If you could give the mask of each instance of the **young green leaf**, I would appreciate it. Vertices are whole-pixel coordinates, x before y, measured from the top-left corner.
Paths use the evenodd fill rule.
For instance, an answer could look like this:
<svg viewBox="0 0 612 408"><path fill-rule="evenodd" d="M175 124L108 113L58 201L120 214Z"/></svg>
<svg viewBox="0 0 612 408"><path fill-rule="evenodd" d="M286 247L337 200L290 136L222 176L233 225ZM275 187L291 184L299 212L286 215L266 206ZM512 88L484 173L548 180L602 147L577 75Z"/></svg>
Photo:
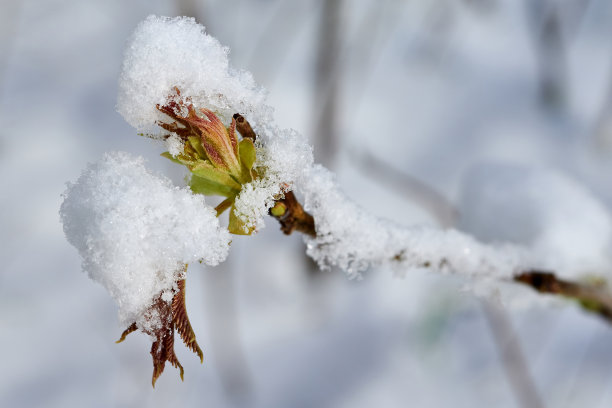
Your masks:
<svg viewBox="0 0 612 408"><path fill-rule="evenodd" d="M206 153L203 147L199 138L194 136L187 137L190 144L197 153L198 155L201 159L205 159L207 158Z"/></svg>
<svg viewBox="0 0 612 408"><path fill-rule="evenodd" d="M252 169L256 159L256 150L252 140L246 138L241 140L239 144L239 154L241 162L248 170Z"/></svg>
<svg viewBox="0 0 612 408"><path fill-rule="evenodd" d="M183 154L178 154L176 157L171 155L169 152L165 152L160 155L170 160L175 163L187 166L191 166L196 164L196 161L189 157Z"/></svg>
<svg viewBox="0 0 612 408"><path fill-rule="evenodd" d="M225 197L234 197L240 192L237 190L224 184L217 183L208 179L199 177L195 175L192 175L189 185L193 193L205 195L217 195Z"/></svg>
<svg viewBox="0 0 612 408"><path fill-rule="evenodd" d="M248 227L240 218L235 215L235 207L236 206L232 205L229 216L229 222L228 229L230 233L237 235L251 235L255 229L255 227Z"/></svg>
<svg viewBox="0 0 612 408"><path fill-rule="evenodd" d="M190 170L193 174L190 184L190 186L193 192L208 195L219 195L227 197L232 197L237 195L241 189L241 185L234 180L230 175L214 167L209 163L205 161L200 161L195 165L190 167Z"/></svg>

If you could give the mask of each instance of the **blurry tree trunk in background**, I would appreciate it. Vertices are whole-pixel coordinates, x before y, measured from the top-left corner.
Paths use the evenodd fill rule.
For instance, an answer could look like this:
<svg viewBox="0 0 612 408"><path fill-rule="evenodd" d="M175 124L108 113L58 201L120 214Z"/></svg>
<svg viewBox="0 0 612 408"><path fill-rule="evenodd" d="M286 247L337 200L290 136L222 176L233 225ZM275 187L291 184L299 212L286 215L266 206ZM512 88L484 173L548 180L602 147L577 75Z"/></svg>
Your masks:
<svg viewBox="0 0 612 408"><path fill-rule="evenodd" d="M602 148L608 151L612 148L612 69L609 80L608 89L602 107L598 116L596 119L595 130L595 138L596 142L595 146L597 149Z"/></svg>
<svg viewBox="0 0 612 408"><path fill-rule="evenodd" d="M376 179L382 184L386 184L391 191L398 192L404 194L408 200L417 204L431 215L438 225L443 228L451 228L455 226L459 215L454 205L441 194L431 187L412 176L401 171L385 161L378 158L368 151L363 150L352 155L360 170L364 171L365 174Z"/></svg>
<svg viewBox="0 0 612 408"><path fill-rule="evenodd" d="M521 347L519 339L514 329L509 315L501 306L491 301L482 300L481 304L493 338L500 360L500 364L505 371L506 377L511 387L518 406L526 408L543 408L544 404L537 390Z"/></svg>
<svg viewBox="0 0 612 408"><path fill-rule="evenodd" d="M556 0L526 0L526 9L528 22L531 28L539 79L539 96L542 103L547 107L561 109L565 103L566 94L566 56L562 30L561 7Z"/></svg>
<svg viewBox="0 0 612 408"><path fill-rule="evenodd" d="M314 124L312 141L316 160L329 168L333 168L334 161L338 148L338 139L337 118L339 111L339 93L341 77L339 63L339 58L341 46L340 39L342 4L342 0L322 0L320 23L318 34L317 52L314 73L313 118Z"/></svg>
<svg viewBox="0 0 612 408"><path fill-rule="evenodd" d="M194 17L197 22L205 26L207 32L210 32L207 19L205 19L204 14L200 11L204 5L205 0L175 0L176 4L177 11L177 15L182 16Z"/></svg>
<svg viewBox="0 0 612 408"><path fill-rule="evenodd" d="M235 279L235 263L229 261L212 268L206 268L204 272L203 286L206 302L205 310L210 332L210 346L220 380L228 398L237 405L242 404L249 396L252 390L252 380L243 345L238 316Z"/></svg>
<svg viewBox="0 0 612 408"><path fill-rule="evenodd" d="M4 86L6 69L8 65L12 47L15 39L14 33L20 12L22 2L11 1L7 0L0 0L0 83L0 90L2 90ZM3 111L0 108L0 113Z"/></svg>
<svg viewBox="0 0 612 408"><path fill-rule="evenodd" d="M488 12L492 10L498 6L498 0L463 0L463 4L471 8L480 12Z"/></svg>
<svg viewBox="0 0 612 408"><path fill-rule="evenodd" d="M612 63L609 69L607 89L601 108L596 118L595 129L595 148L597 149L602 148L608 151L612 148Z"/></svg>
<svg viewBox="0 0 612 408"><path fill-rule="evenodd" d="M312 112L313 126L311 130L311 136L315 160L328 168L333 168L339 145L338 125L339 105L339 92L341 79L339 57L341 53L342 45L340 40L342 4L342 0L321 0L319 23L317 34L315 62L314 68ZM310 277L315 278L321 275L319 267L310 257L304 255L304 261Z"/></svg>

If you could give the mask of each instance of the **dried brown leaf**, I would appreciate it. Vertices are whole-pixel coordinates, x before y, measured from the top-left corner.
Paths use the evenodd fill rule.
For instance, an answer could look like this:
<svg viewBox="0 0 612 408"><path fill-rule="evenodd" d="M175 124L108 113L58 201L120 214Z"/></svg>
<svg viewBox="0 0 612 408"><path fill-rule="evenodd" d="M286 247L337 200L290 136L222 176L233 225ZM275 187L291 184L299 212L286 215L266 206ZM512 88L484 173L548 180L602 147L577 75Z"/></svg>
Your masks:
<svg viewBox="0 0 612 408"><path fill-rule="evenodd" d="M137 328L136 323L132 323L127 329L123 331L119 340L116 341L117 344L123 342L129 334L137 330Z"/></svg>
<svg viewBox="0 0 612 408"><path fill-rule="evenodd" d="M200 357L201 362L203 362L203 353L196 341L196 337L189 320L186 309L185 300L185 280L183 279L177 282L178 290L172 301L172 316L174 325L187 348L188 348Z"/></svg>

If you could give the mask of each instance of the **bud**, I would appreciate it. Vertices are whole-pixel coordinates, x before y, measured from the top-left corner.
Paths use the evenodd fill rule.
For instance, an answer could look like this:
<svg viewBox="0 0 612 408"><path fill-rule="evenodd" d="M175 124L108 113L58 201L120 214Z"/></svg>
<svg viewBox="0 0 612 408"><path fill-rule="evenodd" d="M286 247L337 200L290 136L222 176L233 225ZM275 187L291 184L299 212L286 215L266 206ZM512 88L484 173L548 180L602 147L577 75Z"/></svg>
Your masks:
<svg viewBox="0 0 612 408"><path fill-rule="evenodd" d="M236 122L233 118L231 125L227 129L218 117L211 111L205 108L199 108L200 116L192 104L181 101L170 101L165 105L156 107L177 122L171 123L160 122L159 125L163 128L178 135L188 146L193 148L193 152L199 155L201 159L207 160L213 167L231 176L238 182L244 181L240 162L236 132Z"/></svg>
<svg viewBox="0 0 612 408"><path fill-rule="evenodd" d="M222 196L227 198L217 208L217 216L231 207L229 230L233 234L250 235L254 229L245 227L244 222L234 216L234 203L244 184L251 182L259 176L253 168L256 161L255 134L245 118L239 114L235 114L229 127L225 127L221 121L212 111L205 108L196 109L188 98L182 98L179 90L175 88L176 95L171 96L165 105L157 105L157 109L175 121L171 123L159 122L159 126L179 137L183 143L181 152L175 155L166 152L161 155L187 167L192 174L190 185L192 191L197 194ZM237 137L237 127L244 138L239 143Z"/></svg>

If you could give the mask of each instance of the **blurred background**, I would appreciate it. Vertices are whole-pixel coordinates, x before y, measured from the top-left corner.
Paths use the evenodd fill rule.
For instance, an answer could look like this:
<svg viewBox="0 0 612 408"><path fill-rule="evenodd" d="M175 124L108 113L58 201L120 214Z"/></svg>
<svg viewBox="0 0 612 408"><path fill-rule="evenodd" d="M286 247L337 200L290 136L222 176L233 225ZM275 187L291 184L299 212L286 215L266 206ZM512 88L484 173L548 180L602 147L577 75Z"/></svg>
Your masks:
<svg viewBox="0 0 612 408"><path fill-rule="evenodd" d="M570 303L507 309L464 292L463 280L411 270L401 278L385 269L367 271L361 280L349 280L339 271L319 271L306 259L301 236L284 237L271 219L257 236L235 239L228 262L216 268L190 267L187 289L188 311L205 356L204 366L180 343L175 350L185 369L185 382L170 365L152 390L150 340L138 332L119 345L114 343L122 332L111 297L81 272L79 255L65 240L57 214L66 182L75 181L87 163L98 160L106 150L122 150L147 157L150 166L182 183L183 171L158 155L163 147L139 136L114 110L124 43L131 32L148 14L193 16L230 49L233 67L251 71L257 82L266 87L280 127L292 127L313 141L316 160L335 170L346 193L364 208L405 225L421 224L465 230L488 242L509 240L527 245L540 243L549 213L560 213L562 230L553 253L573 254L574 245L584 244L583 256L609 256L612 153L612 3L606 0L158 0L152 1L0 0L0 226L0 407L407 407L612 407L612 330L608 324ZM549 189L548 176L529 193L521 190L525 174L547 174L566 187ZM508 200L491 197L491 188L504 190L498 175L510 178ZM583 221L585 200L599 212L585 225ZM518 197L534 197L539 202L524 210Z"/></svg>

